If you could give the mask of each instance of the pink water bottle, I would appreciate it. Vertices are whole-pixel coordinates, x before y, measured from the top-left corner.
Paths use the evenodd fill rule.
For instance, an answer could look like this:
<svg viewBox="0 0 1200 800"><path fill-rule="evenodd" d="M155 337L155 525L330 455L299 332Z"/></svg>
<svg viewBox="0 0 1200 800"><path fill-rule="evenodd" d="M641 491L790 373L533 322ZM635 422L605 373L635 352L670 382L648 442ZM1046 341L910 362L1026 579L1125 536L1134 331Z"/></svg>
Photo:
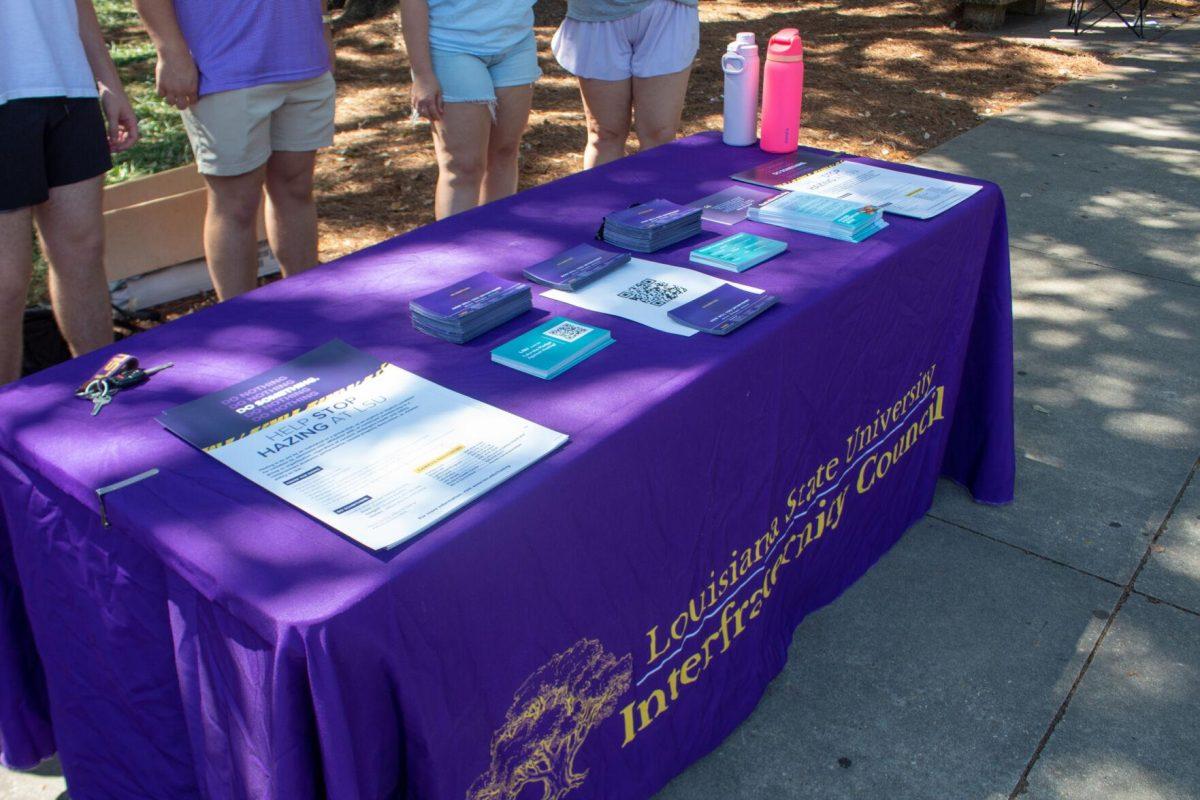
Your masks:
<svg viewBox="0 0 1200 800"><path fill-rule="evenodd" d="M763 91L760 146L764 151L774 153L789 153L797 150L802 103L804 72L802 40L796 28L782 29L771 38L767 50Z"/></svg>

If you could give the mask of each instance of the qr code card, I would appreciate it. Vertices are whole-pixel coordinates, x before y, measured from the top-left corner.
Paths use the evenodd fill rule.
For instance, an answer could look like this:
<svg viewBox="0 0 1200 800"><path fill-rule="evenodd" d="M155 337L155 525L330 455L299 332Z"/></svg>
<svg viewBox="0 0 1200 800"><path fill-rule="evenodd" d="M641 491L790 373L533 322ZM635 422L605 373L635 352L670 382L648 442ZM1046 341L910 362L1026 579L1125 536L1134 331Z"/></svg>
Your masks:
<svg viewBox="0 0 1200 800"><path fill-rule="evenodd" d="M620 292L618 296L623 298L656 306L663 306L687 292L686 288L650 278L646 278Z"/></svg>
<svg viewBox="0 0 1200 800"><path fill-rule="evenodd" d="M568 343L572 343L586 335L595 329L568 321L564 321L544 331L542 335Z"/></svg>

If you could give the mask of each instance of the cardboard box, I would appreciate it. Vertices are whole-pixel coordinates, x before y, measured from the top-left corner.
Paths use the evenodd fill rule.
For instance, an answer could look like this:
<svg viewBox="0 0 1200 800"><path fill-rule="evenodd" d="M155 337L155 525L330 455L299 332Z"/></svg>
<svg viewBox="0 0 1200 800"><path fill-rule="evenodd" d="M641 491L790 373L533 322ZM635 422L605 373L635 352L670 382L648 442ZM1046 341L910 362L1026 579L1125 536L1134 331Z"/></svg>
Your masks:
<svg viewBox="0 0 1200 800"><path fill-rule="evenodd" d="M195 166L191 164L106 188L103 203L106 241L105 266L109 281L116 281L203 258L203 225L207 204L205 185ZM261 203L257 224L259 242L266 239L263 207Z"/></svg>

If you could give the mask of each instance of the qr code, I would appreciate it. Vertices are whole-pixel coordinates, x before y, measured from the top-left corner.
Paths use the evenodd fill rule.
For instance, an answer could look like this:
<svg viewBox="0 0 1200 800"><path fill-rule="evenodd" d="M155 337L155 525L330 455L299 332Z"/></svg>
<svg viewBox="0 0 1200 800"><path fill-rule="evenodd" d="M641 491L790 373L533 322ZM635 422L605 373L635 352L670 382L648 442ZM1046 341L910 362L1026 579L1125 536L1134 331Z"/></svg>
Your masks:
<svg viewBox="0 0 1200 800"><path fill-rule="evenodd" d="M564 342L571 343L590 333L593 329L588 327L565 321L544 331L544 335Z"/></svg>
<svg viewBox="0 0 1200 800"><path fill-rule="evenodd" d="M619 293L620 297L657 306L662 306L674 300L686 292L686 288L659 281L651 278L647 278Z"/></svg>

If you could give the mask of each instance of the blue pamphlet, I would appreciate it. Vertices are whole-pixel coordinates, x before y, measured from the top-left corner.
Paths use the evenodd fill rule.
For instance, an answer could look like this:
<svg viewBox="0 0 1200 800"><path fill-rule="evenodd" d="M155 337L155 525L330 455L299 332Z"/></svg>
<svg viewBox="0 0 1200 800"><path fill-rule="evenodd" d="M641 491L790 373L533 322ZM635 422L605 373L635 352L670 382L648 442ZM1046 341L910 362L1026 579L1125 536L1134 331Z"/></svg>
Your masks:
<svg viewBox="0 0 1200 800"><path fill-rule="evenodd" d="M528 290L526 285L499 277L487 272L480 272L468 278L413 300L411 304L413 309L426 316L443 319L462 318L488 309Z"/></svg>
<svg viewBox="0 0 1200 800"><path fill-rule="evenodd" d="M553 378L613 343L610 331L570 320L564 317L557 317L491 350L493 362L545 379Z"/></svg>
<svg viewBox="0 0 1200 800"><path fill-rule="evenodd" d="M531 291L527 285L502 278L486 272L482 272L411 301L410 310L414 328L424 333L452 342L462 344L520 315L532 307Z"/></svg>
<svg viewBox="0 0 1200 800"><path fill-rule="evenodd" d="M702 208L702 220L724 225L733 225L746 219L748 209L778 194L776 192L754 186L742 184L732 186L692 202L688 206Z"/></svg>
<svg viewBox="0 0 1200 800"><path fill-rule="evenodd" d="M702 209L679 205L666 199L658 198L629 208L613 212L605 216L602 237L604 241L624 249L642 252L653 252L699 234L701 230Z"/></svg>
<svg viewBox="0 0 1200 800"><path fill-rule="evenodd" d="M527 278L541 284L566 291L572 291L628 262L631 256L626 252L619 253L603 250L587 244L580 244L539 263L525 269L523 273Z"/></svg>
<svg viewBox="0 0 1200 800"><path fill-rule="evenodd" d="M777 302L778 298L772 295L752 293L729 284L723 285L684 305L669 312L669 316L678 323L709 334L724 335L736 329L757 316Z"/></svg>
<svg viewBox="0 0 1200 800"><path fill-rule="evenodd" d="M787 250L787 244L782 241L747 233L737 233L717 240L697 249L691 250L690 261L736 272L741 272L751 268Z"/></svg>
<svg viewBox="0 0 1200 800"><path fill-rule="evenodd" d="M659 228L687 219L700 217L698 210L688 206L682 206L665 199L657 198L629 208L610 213L605 218L605 223L616 227L643 230Z"/></svg>

